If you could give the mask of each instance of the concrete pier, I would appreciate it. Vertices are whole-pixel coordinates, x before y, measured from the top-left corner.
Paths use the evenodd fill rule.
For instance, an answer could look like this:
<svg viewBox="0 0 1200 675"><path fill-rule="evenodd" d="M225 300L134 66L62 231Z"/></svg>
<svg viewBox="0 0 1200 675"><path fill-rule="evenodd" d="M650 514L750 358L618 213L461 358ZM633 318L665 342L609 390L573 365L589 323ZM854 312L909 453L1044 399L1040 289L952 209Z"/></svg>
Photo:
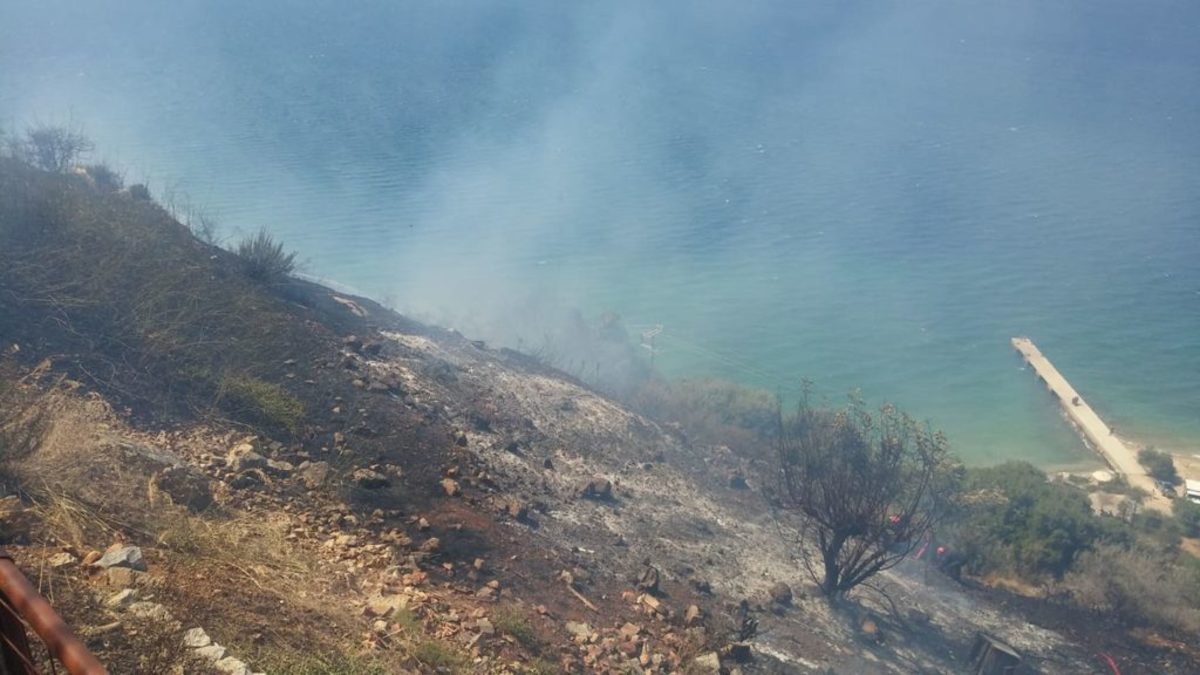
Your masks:
<svg viewBox="0 0 1200 675"><path fill-rule="evenodd" d="M1130 484L1145 490L1151 495L1147 500L1147 505L1159 508L1169 508L1169 502L1161 496L1156 484L1137 460L1137 449L1122 441L1046 357L1040 351L1030 339L1025 337L1014 337L1011 342L1013 346L1057 399L1069 419L1080 432L1091 447L1095 449L1113 471L1126 477Z"/></svg>

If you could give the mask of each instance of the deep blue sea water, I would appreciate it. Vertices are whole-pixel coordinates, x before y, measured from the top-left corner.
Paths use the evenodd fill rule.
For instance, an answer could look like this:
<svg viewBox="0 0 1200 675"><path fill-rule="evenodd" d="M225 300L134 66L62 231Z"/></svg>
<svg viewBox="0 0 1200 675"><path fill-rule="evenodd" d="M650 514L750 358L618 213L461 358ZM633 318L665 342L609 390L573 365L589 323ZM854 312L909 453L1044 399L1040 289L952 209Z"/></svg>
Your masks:
<svg viewBox="0 0 1200 675"><path fill-rule="evenodd" d="M497 341L535 340L543 322L565 308L619 312L633 329L662 323L658 363L671 374L724 376L789 394L805 376L830 395L857 388L872 400L889 399L946 430L962 455L981 463L1021 457L1057 467L1091 460L1009 345L1011 335L1029 334L1074 384L1126 436L1176 449L1200 451L1200 39L1200 4L1192 0L980 0L689 2L442 1L118 0L104 2L0 1L0 117L6 125L75 119L97 140L102 156L171 201L204 206L232 236L266 225L301 252L311 273L340 281L412 312Z"/></svg>

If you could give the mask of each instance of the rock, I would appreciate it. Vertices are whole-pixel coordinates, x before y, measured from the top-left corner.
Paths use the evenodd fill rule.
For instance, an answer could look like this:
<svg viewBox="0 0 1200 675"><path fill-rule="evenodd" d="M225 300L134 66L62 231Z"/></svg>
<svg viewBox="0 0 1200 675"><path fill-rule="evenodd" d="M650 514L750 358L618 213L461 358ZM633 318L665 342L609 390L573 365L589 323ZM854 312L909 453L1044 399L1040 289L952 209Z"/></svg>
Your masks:
<svg viewBox="0 0 1200 675"><path fill-rule="evenodd" d="M581 622L567 621L565 625L565 629L576 641L581 643L589 641L593 633L589 624L585 622Z"/></svg>
<svg viewBox="0 0 1200 675"><path fill-rule="evenodd" d="M685 613L684 620L685 626L692 627L700 624L702 619L702 613L699 607L693 604L688 607Z"/></svg>
<svg viewBox="0 0 1200 675"><path fill-rule="evenodd" d="M447 496L451 497L455 497L461 494L461 488L458 482L451 478L444 478L441 482L442 487Z"/></svg>
<svg viewBox="0 0 1200 675"><path fill-rule="evenodd" d="M255 451L255 446L250 443L242 443L231 449L227 455L226 460L226 464L232 470L239 473L249 469L264 469L267 465L267 459Z"/></svg>
<svg viewBox="0 0 1200 675"><path fill-rule="evenodd" d="M637 589L646 593L657 594L659 591L660 577L660 573L657 568L648 565L639 577L636 583Z"/></svg>
<svg viewBox="0 0 1200 675"><path fill-rule="evenodd" d="M426 553L433 553L440 549L440 539L436 537L431 537L431 538L422 543L419 550Z"/></svg>
<svg viewBox="0 0 1200 675"><path fill-rule="evenodd" d="M106 584L112 587L125 588L140 585L141 579L146 573L123 567L114 567L105 570L105 578Z"/></svg>
<svg viewBox="0 0 1200 675"><path fill-rule="evenodd" d="M782 606L791 606L793 599L793 592L790 586L783 582L778 582L771 586L768 592L771 601Z"/></svg>
<svg viewBox="0 0 1200 675"><path fill-rule="evenodd" d="M524 502L518 499L513 499L508 501L506 508L507 515L516 521L525 520L528 516L529 507Z"/></svg>
<svg viewBox="0 0 1200 675"><path fill-rule="evenodd" d="M143 601L137 601L129 604L127 608L128 613L136 617L161 623L165 623L171 621L172 617L171 613L162 605L158 603Z"/></svg>
<svg viewBox="0 0 1200 675"><path fill-rule="evenodd" d="M377 471L367 468L360 468L352 472L350 477L352 482L363 489L382 489L390 486L391 482L389 478Z"/></svg>
<svg viewBox="0 0 1200 675"><path fill-rule="evenodd" d="M195 649L194 653L198 656L207 660L215 662L224 658L226 653L226 648L216 643L211 644Z"/></svg>
<svg viewBox="0 0 1200 675"><path fill-rule="evenodd" d="M195 649L210 646L212 641L203 628L196 627L188 630L184 633L183 640L184 646Z"/></svg>
<svg viewBox="0 0 1200 675"><path fill-rule="evenodd" d="M85 567L90 567L104 555L97 550L92 550L84 556L81 565Z"/></svg>
<svg viewBox="0 0 1200 675"><path fill-rule="evenodd" d="M151 477L148 489L150 501L156 503L163 498L173 505L182 506L193 512L204 511L213 504L213 496L209 479L199 472L184 466L166 467Z"/></svg>
<svg viewBox="0 0 1200 675"><path fill-rule="evenodd" d="M78 562L78 560L75 556L68 552L60 552L50 557L47 561L47 563L51 568L56 569L74 564Z"/></svg>
<svg viewBox="0 0 1200 675"><path fill-rule="evenodd" d="M93 566L103 569L114 568L125 568L145 572L147 568L141 549L136 546L116 544L109 547L101 557L93 563Z"/></svg>
<svg viewBox="0 0 1200 675"><path fill-rule="evenodd" d="M699 593L706 595L712 595L713 590L710 582L705 579L696 577L690 580L691 586Z"/></svg>
<svg viewBox="0 0 1200 675"><path fill-rule="evenodd" d="M213 664L217 671L231 675L253 675L247 665L242 661L231 656L226 656Z"/></svg>
<svg viewBox="0 0 1200 675"><path fill-rule="evenodd" d="M420 517L417 523L418 529L422 531L427 531L431 529L431 525L425 517Z"/></svg>
<svg viewBox="0 0 1200 675"><path fill-rule="evenodd" d="M330 470L329 462L319 461L302 465L301 469L296 474L299 480L309 489L316 489L325 483L328 477Z"/></svg>
<svg viewBox="0 0 1200 675"><path fill-rule="evenodd" d="M268 483L264 472L258 469L247 469L228 482L231 489L243 490L260 487Z"/></svg>
<svg viewBox="0 0 1200 675"><path fill-rule="evenodd" d="M280 460L268 459L267 462L266 472L271 475L279 477L287 477L291 475L295 469L294 465L289 462Z"/></svg>
<svg viewBox="0 0 1200 675"><path fill-rule="evenodd" d="M741 471L735 471L730 475L728 483L730 488L740 490L750 489L745 476Z"/></svg>
<svg viewBox="0 0 1200 675"><path fill-rule="evenodd" d="M692 672L705 675L719 675L721 670L720 656L715 652L710 652L694 659L692 663L694 668Z"/></svg>
<svg viewBox="0 0 1200 675"><path fill-rule="evenodd" d="M109 597L104 602L104 606L114 609L120 609L133 602L137 596L137 591L130 588L126 588Z"/></svg>
<svg viewBox="0 0 1200 675"><path fill-rule="evenodd" d="M580 489L579 494L583 498L601 501L610 501L613 497L612 482L603 478L596 478L589 481Z"/></svg>
<svg viewBox="0 0 1200 675"><path fill-rule="evenodd" d="M749 662L753 657L751 645L743 642L737 642L729 645L725 648L725 652L728 657L737 662L742 663Z"/></svg>
<svg viewBox="0 0 1200 675"><path fill-rule="evenodd" d="M477 622L476 627L482 636L491 636L495 634L496 630L494 626L488 618L480 618Z"/></svg>

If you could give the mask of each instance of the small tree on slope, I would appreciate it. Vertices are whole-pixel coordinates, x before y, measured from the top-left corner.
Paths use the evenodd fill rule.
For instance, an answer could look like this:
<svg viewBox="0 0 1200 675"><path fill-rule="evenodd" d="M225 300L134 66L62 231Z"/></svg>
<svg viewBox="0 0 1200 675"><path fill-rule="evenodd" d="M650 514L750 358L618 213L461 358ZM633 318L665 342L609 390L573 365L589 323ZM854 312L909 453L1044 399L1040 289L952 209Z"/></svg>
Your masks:
<svg viewBox="0 0 1200 675"><path fill-rule="evenodd" d="M841 596L879 572L896 565L924 540L936 521L940 518L962 470L950 453L944 436L917 424L911 417L888 405L873 413L856 399L843 409L814 408L805 398L792 418L784 420L781 411L778 447L783 505L799 516L803 542L815 549L816 560L806 554L801 556L810 575L828 597Z"/></svg>

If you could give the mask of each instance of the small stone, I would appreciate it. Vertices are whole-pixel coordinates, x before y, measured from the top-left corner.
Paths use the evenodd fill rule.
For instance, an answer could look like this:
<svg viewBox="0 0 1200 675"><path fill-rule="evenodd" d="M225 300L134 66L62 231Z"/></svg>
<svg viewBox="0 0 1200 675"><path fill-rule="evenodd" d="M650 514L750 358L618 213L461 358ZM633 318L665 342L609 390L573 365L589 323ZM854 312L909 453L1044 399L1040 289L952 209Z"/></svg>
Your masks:
<svg viewBox="0 0 1200 675"><path fill-rule="evenodd" d="M130 588L126 588L107 598L104 602L105 606L110 608L117 609L121 608L129 604L135 600L137 596L137 591Z"/></svg>
<svg viewBox="0 0 1200 675"><path fill-rule="evenodd" d="M647 593L656 594L659 592L660 574L657 568L647 565L637 580L636 587L639 590Z"/></svg>
<svg viewBox="0 0 1200 675"><path fill-rule="evenodd" d="M719 675L721 666L719 655L715 652L710 652L693 659L694 672L698 675Z"/></svg>
<svg viewBox="0 0 1200 675"><path fill-rule="evenodd" d="M452 497L457 497L461 492L460 484L455 480L451 478L444 478L441 482L442 487L447 496Z"/></svg>
<svg viewBox="0 0 1200 675"><path fill-rule="evenodd" d="M95 549L86 554L80 564L85 567L90 567L101 558L103 554Z"/></svg>
<svg viewBox="0 0 1200 675"><path fill-rule="evenodd" d="M214 668L220 672L230 675L253 675L247 665L242 661L231 656L227 656L219 660L214 663Z"/></svg>
<svg viewBox="0 0 1200 675"><path fill-rule="evenodd" d="M184 646L195 649L206 647L212 644L212 640L204 630L203 628L197 627L188 630L184 633L183 640Z"/></svg>
<svg viewBox="0 0 1200 675"><path fill-rule="evenodd" d="M309 463L298 471L296 475L301 482L309 489L316 489L325 483L330 471L330 466L328 462L322 461L318 461Z"/></svg>
<svg viewBox="0 0 1200 675"><path fill-rule="evenodd" d="M295 469L294 465L289 462L281 460L268 459L266 470L269 474L280 477L287 477L291 475Z"/></svg>
<svg viewBox="0 0 1200 675"><path fill-rule="evenodd" d="M105 570L105 581L109 586L121 588L125 588L138 585L145 573L128 568L122 567L114 567Z"/></svg>
<svg viewBox="0 0 1200 675"><path fill-rule="evenodd" d="M75 556L68 552L61 552L52 556L47 560L47 564L52 568L56 569L71 565L79 561Z"/></svg>
<svg viewBox="0 0 1200 675"><path fill-rule="evenodd" d="M93 563L93 566L105 569L117 567L131 569L139 571L146 571L147 567L140 548L136 546L116 544L108 548L103 555Z"/></svg>
<svg viewBox="0 0 1200 675"><path fill-rule="evenodd" d="M588 623L582 622L567 621L565 625L566 632L574 637L577 642L586 642L592 637L592 629Z"/></svg>
<svg viewBox="0 0 1200 675"><path fill-rule="evenodd" d="M136 617L163 623L168 622L173 618L170 612L162 604L143 601L138 601L128 605L127 611L132 615Z"/></svg>
<svg viewBox="0 0 1200 675"><path fill-rule="evenodd" d="M351 473L351 481L358 486L364 489L379 489L389 487L392 482L386 476L379 472L368 468L360 468Z"/></svg>
<svg viewBox="0 0 1200 675"><path fill-rule="evenodd" d="M702 618L702 613L700 609L697 605L693 604L688 607L685 613L684 621L685 625L689 627L699 625Z"/></svg>
<svg viewBox="0 0 1200 675"><path fill-rule="evenodd" d="M431 527L431 525L427 519L423 517L420 517L417 524L419 530L424 531L428 531Z"/></svg>
<svg viewBox="0 0 1200 675"><path fill-rule="evenodd" d="M480 618L477 622L476 627L479 631L481 635L487 636L491 636L495 634L495 627L488 618Z"/></svg>
<svg viewBox="0 0 1200 675"><path fill-rule="evenodd" d="M213 643L196 649L194 653L200 657L215 662L225 657L226 652L226 648L216 643Z"/></svg>

